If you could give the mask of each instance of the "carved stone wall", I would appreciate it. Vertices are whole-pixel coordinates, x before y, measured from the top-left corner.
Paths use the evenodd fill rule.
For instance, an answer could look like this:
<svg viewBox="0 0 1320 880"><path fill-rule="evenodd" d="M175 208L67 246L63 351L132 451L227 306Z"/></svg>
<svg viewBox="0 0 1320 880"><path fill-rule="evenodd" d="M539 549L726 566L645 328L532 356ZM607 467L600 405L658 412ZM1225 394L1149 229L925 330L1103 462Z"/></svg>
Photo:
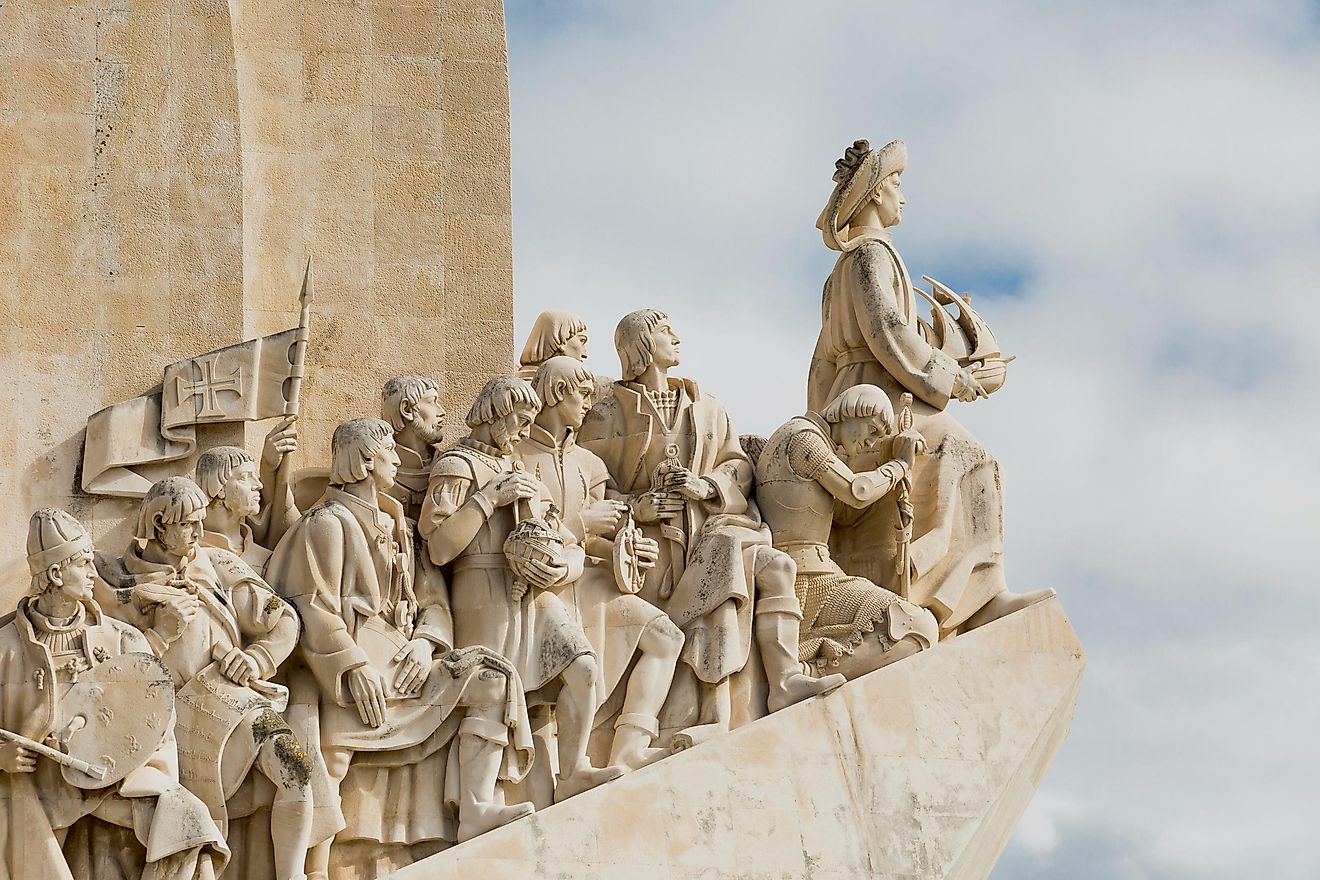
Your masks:
<svg viewBox="0 0 1320 880"><path fill-rule="evenodd" d="M404 370L433 375L451 410L470 402L486 376L510 366L512 299L507 69L501 0L433 0L429 3L215 0L0 0L0 306L6 316L0 362L0 425L0 613L27 588L23 545L27 516L39 505L60 505L91 525L104 549L121 550L132 502L88 498L77 490L83 428L89 414L150 389L166 364L246 338L294 326L303 260L314 259L315 298L299 465L325 463L332 425L354 415L377 415L380 382ZM204 428L200 446L244 441L255 453L267 425Z"/></svg>

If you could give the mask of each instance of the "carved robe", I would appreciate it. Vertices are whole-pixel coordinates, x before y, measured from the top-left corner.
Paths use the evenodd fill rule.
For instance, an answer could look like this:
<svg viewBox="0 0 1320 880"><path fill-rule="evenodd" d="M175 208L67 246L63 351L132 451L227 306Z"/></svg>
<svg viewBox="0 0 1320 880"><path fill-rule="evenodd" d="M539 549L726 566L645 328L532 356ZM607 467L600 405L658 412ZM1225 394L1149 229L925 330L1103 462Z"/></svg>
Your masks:
<svg viewBox="0 0 1320 880"><path fill-rule="evenodd" d="M156 648L176 684L181 780L205 802L221 828L228 827L229 806L253 768L260 745L276 733L291 730L267 697L250 687L232 683L220 673L216 662L237 646L256 659L258 664L257 679L270 679L293 650L300 630L296 613L240 557L219 548L197 547L178 569L146 560L134 541L120 560L98 557L99 573L116 592L107 607L117 617L149 630L154 624L158 606L150 598L184 590L197 598L201 608L177 641ZM242 800L246 805L255 801L250 792Z"/></svg>
<svg viewBox="0 0 1320 880"><path fill-rule="evenodd" d="M530 438L520 443L515 452L528 471L545 485L553 502L561 509L564 524L588 553L583 575L559 594L577 616L597 658L597 693L602 705L624 678L647 626L666 613L638 596L621 592L615 582L612 541L588 534L581 515L585 508L605 498L609 475L604 463L593 453L579 446L571 433L560 443L539 425L532 426Z"/></svg>
<svg viewBox="0 0 1320 880"><path fill-rule="evenodd" d="M954 359L929 345L919 328L915 296L906 269L884 230L856 230L865 239L858 247L841 255L824 287L821 330L812 362L808 386L808 409L818 412L843 390L858 384L873 384L885 390L896 408L904 391L914 394L914 426L926 439L930 452L918 458L913 474L914 531L909 554L914 571L910 599L934 613L945 631L954 629L1005 587L1002 568L1003 536L1001 482L998 463L946 409L959 367ZM896 585L896 518L891 505L874 505L851 523L836 528L832 542L833 555L844 569L883 585ZM875 457L848 462L856 472L874 467Z"/></svg>
<svg viewBox="0 0 1320 880"><path fill-rule="evenodd" d="M230 853L205 804L179 783L175 740L172 732L150 760L116 785L97 790L82 790L65 782L55 762L40 756L34 773L0 775L0 877L4 880L74 880L94 876L113 880L211 880L224 868ZM23 598L15 612L0 620L0 727L40 742L69 722L61 711L60 695L80 673L63 662L56 664L53 651L37 637L42 625L32 599ZM85 625L76 654L77 668L85 670L124 653L153 653L147 641L136 628L103 615L96 602L84 604ZM128 829L135 840L125 852L123 836L107 832L107 825ZM147 868L138 874L144 854Z"/></svg>
<svg viewBox="0 0 1320 880"><path fill-rule="evenodd" d="M473 524L472 536L451 562L451 587L456 644L481 645L501 654L515 665L528 694L555 680L577 657L594 653L581 624L556 590L529 589L517 602L511 596L512 574L503 551L503 543L516 524L513 505L492 509L477 490L512 469L514 459L469 438L437 458L431 474L430 487L418 526L423 537L430 543L433 562L444 564L436 555L436 548L445 537L441 532ZM535 508L539 515L548 499L540 499Z"/></svg>
<svg viewBox="0 0 1320 880"><path fill-rule="evenodd" d="M258 574L264 576L266 566L272 551L257 543L251 526L243 521L239 526L240 530L240 541L236 547L225 535L218 532L204 531L200 543L205 547L221 549L237 555Z"/></svg>
<svg viewBox="0 0 1320 880"><path fill-rule="evenodd" d="M666 459L665 448L671 443L678 447L678 462L715 486L715 495L707 501L687 503L683 515L671 523L681 531L682 541L672 539L660 523L642 524L643 533L659 542L660 562L648 572L640 597L664 610L684 632L686 641L681 658L702 682L715 684L744 668L751 650L754 583L758 553L771 552L770 535L751 499L752 467L721 403L701 393L691 380L669 378L669 389L676 395L672 418L665 419L639 384L615 382L611 396L597 403L585 420L577 441L603 460L621 495L630 500L651 490L654 471ZM794 596L767 597L766 611L800 614Z"/></svg>
<svg viewBox="0 0 1320 880"><path fill-rule="evenodd" d="M318 706L321 746L353 751L353 762L340 790L348 827L338 838L405 844L456 838L454 812L457 796L457 749L448 748L464 716L460 702L465 690L486 668L506 674L505 728L489 737L506 741L500 778L517 782L525 775L533 752L521 685L512 667L494 653L455 653L452 621L443 579L413 583L411 528L399 503L385 495L378 496L379 513L353 495L332 486L283 538L268 565L272 580L299 611L305 628L298 652L304 667L290 676L293 702ZM386 725L374 729L361 722L344 674L369 662L381 672L387 683ZM425 638L437 646L432 669L417 696L394 695L392 656L412 638Z"/></svg>

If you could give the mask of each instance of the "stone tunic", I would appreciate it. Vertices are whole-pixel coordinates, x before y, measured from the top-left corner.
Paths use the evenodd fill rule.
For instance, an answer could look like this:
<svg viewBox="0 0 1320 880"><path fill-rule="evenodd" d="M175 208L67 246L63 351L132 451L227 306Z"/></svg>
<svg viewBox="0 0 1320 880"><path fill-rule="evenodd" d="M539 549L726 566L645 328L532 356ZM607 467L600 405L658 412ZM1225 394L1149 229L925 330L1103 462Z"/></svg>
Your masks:
<svg viewBox="0 0 1320 880"><path fill-rule="evenodd" d="M667 382L675 400L672 418L666 420L638 383L615 382L611 396L597 403L585 419L578 442L603 460L621 495L630 501L651 490L654 471L666 458L665 445L677 445L679 463L715 487L713 498L688 504L673 526L681 531L681 543L660 523L641 524L644 534L660 543L660 560L648 573L640 596L665 611L687 637L681 658L703 683L714 684L741 670L749 658L752 640L753 597L758 611L800 615L794 595L756 594L755 574L764 558L773 553L769 535L750 496L753 478L751 464L725 410L715 398L701 393L692 380L671 378Z"/></svg>
<svg viewBox="0 0 1320 880"><path fill-rule="evenodd" d="M581 513L592 504L605 499L609 475L603 462L595 454L577 445L572 432L560 443L539 425L533 425L530 437L519 444L514 454L523 462L526 470L545 485L553 502L560 508L565 525L588 552L582 577L559 593L578 618L597 658L597 695L602 705L626 675L647 625L666 616L663 611L636 595L621 593L616 582L613 565L613 544L607 539L587 532Z"/></svg>
<svg viewBox="0 0 1320 880"><path fill-rule="evenodd" d="M914 529L910 551L913 573L910 599L933 611L945 631L954 629L1005 587L1002 568L1002 499L999 463L946 411L960 366L954 359L931 346L921 333L913 289L906 269L884 230L855 230L865 241L840 257L824 286L821 330L812 362L808 386L808 409L818 412L845 389L862 383L882 387L897 409L902 392L914 394L914 426L927 440L929 452L918 458L913 474ZM833 531L832 555L846 570L891 587L900 580L893 567L897 558L896 517L891 505L875 505ZM880 459L871 454L848 461L854 471L872 469Z"/></svg>
<svg viewBox="0 0 1320 880"><path fill-rule="evenodd" d="M579 656L594 653L581 624L555 589L545 590L532 587L516 602L511 595L513 576L503 552L503 543L516 524L513 504L495 509L476 490L513 469L514 458L469 438L436 459L418 527L422 536L431 542L446 525L448 520L469 504L480 509L485 519L474 537L450 564L455 640L457 645L480 645L502 654L516 667L528 694L552 682ZM537 499L536 512L543 510L548 498Z"/></svg>
<svg viewBox="0 0 1320 880"><path fill-rule="evenodd" d="M216 662L236 646L257 660L256 679L269 679L295 648L299 631L297 615L243 560L226 550L197 546L178 568L145 560L137 543L133 542L120 560L99 558L100 574L115 591L117 599L106 606L115 616L146 629L154 625L158 607L153 599L184 591L199 600L199 611L177 640L158 653L174 680L179 696L175 703L180 735L180 776L185 785L205 801L222 830L230 817L227 805L248 776L262 742L289 727L271 708L271 702L252 688L234 684L220 675Z"/></svg>
<svg viewBox="0 0 1320 880"><path fill-rule="evenodd" d="M430 471L434 460L433 454L423 458L411 448L396 444L395 450L400 459L394 482L385 492L403 505L405 515L414 522L418 520L428 487Z"/></svg>
<svg viewBox="0 0 1320 880"><path fill-rule="evenodd" d="M774 536L774 546L792 557L797 565L796 592L804 614L799 639L799 659L825 671L828 663L856 650L868 633L877 632L887 648L900 638L913 617L924 612L864 578L849 575L830 557L829 544L836 502L828 490L816 480L837 460L826 422L815 413L793 418L770 435L756 465L757 496L761 511ZM881 466L891 492L908 470L896 460ZM892 498L883 498L875 504L893 504Z"/></svg>
<svg viewBox="0 0 1320 880"><path fill-rule="evenodd" d="M93 875L84 870L71 871L60 845L60 834L85 818L131 830L148 863L141 876L145 880L206 880L220 874L230 854L204 803L179 783L175 738L172 732L148 761L114 786L84 791L65 782L56 763L40 756L34 773L0 775L0 877L27 880L66 880ZM96 602L86 602L78 635L49 639L43 624L31 598L23 598L15 612L0 619L0 726L39 742L66 724L59 699L82 672L112 657L128 653L152 654L149 643L135 627L103 615ZM91 845L94 870L114 877L113 867L135 856L118 850L114 837L88 827L82 835L70 834L64 842L71 852L81 844Z"/></svg>

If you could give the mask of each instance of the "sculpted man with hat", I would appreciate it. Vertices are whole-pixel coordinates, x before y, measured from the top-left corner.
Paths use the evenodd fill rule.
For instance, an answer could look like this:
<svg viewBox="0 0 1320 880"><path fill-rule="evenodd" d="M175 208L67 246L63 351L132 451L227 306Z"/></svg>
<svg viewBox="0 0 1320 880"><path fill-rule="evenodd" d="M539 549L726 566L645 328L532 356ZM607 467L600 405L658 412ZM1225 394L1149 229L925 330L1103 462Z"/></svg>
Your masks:
<svg viewBox="0 0 1320 880"><path fill-rule="evenodd" d="M986 397L1002 383L1005 360L961 362L919 317L913 285L888 231L900 222L905 201L899 184L908 156L902 140L873 150L867 141L857 141L836 164L835 188L818 222L827 246L841 253L823 289L822 325L811 364L808 383L808 409L819 413L845 390L860 383L879 386L895 405L904 392L913 394L915 427L929 443L929 454L917 461L911 474L915 519L907 572L895 571L897 525L892 505L874 505L853 525L835 530L834 555L844 570L891 588L910 577L910 599L933 612L945 634L976 627L1053 594L1048 590L1018 595L1008 591L1004 580L1001 482L998 463L946 409L951 400L970 402ZM874 454L849 460L855 471L875 466Z"/></svg>
<svg viewBox="0 0 1320 880"><path fill-rule="evenodd" d="M114 880L213 880L223 869L230 854L205 805L179 783L170 674L153 655L150 641L135 627L104 615L92 594L95 575L91 537L73 517L61 510L41 509L30 520L27 548L32 590L0 624L0 728L26 738L28 745L0 736L0 876L28 880L69 880L93 877ZM90 773L60 764L53 756L33 749L32 744L91 760ZM161 622L166 634L176 631L180 621Z"/></svg>
<svg viewBox="0 0 1320 880"><path fill-rule="evenodd" d="M100 574L114 591L103 604L115 617L148 629L145 634L171 674L176 690L182 782L205 802L222 830L233 820L252 814L259 804L254 767L273 789L269 831L274 850L274 880L302 879L306 856L313 843L330 835L334 828L313 829L312 762L282 715L288 694L268 681L292 651L300 633L297 615L242 559L228 551L199 545L209 499L192 480L178 475L153 484L142 501L133 540L121 558L98 556ZM159 624L182 613L186 620L182 627L164 631Z"/></svg>

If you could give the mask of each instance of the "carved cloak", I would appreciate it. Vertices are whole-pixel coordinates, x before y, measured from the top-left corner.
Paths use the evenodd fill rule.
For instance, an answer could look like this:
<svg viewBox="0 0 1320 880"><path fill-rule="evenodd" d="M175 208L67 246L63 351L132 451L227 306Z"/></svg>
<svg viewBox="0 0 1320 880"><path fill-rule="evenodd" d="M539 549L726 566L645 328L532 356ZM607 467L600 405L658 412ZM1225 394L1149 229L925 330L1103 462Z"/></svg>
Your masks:
<svg viewBox="0 0 1320 880"><path fill-rule="evenodd" d="M98 790L80 790L65 782L56 763L39 757L36 771L30 774L0 774L0 872L2 880L74 880L56 834L88 816L132 830L149 863L141 876L147 880L204 880L220 874L230 854L205 805L178 782L175 738L171 735L146 765L131 773L116 786ZM31 600L24 598L16 611L0 620L0 726L39 742L65 723L59 712L56 678L51 653L36 639L28 613ZM153 653L145 638L133 626L105 617L96 603L88 602L83 648L88 664L125 653ZM123 864L124 854L93 850L93 860ZM124 797L120 791L133 791L134 797Z"/></svg>
<svg viewBox="0 0 1320 880"><path fill-rule="evenodd" d="M661 549L659 564L648 572L640 597L664 610L686 635L682 659L703 682L715 683L744 668L751 646L756 547L769 547L770 538L750 497L753 470L723 406L715 398L702 394L692 380L671 378L668 385L680 394L671 428L667 425L636 383L615 382L612 395L596 404L584 422L577 442L603 460L621 495L631 499L650 491L655 468L664 461L666 444L677 444L680 463L715 486L716 496L704 502L689 502L680 523L686 537L686 567L680 574L675 571L670 550L676 544L664 535L658 523L642 524L643 533L659 542ZM662 588L673 582L672 596L661 598Z"/></svg>
<svg viewBox="0 0 1320 880"><path fill-rule="evenodd" d="M913 289L905 267L883 231L867 229L861 245L841 255L824 286L821 329L808 381L808 409L819 413L837 394L857 384L874 384L887 392L896 409L902 392L913 393L914 426L927 439L929 453L918 457L913 473L914 529L910 557L915 570L909 599L934 612L943 630L953 630L1005 587L1002 568L1003 529L1001 480L998 463L955 418L945 412L959 367L954 359L931 346L920 333ZM879 503L834 530L832 555L844 570L890 588L896 584L896 515L893 504ZM857 472L883 461L888 448L848 463Z"/></svg>

